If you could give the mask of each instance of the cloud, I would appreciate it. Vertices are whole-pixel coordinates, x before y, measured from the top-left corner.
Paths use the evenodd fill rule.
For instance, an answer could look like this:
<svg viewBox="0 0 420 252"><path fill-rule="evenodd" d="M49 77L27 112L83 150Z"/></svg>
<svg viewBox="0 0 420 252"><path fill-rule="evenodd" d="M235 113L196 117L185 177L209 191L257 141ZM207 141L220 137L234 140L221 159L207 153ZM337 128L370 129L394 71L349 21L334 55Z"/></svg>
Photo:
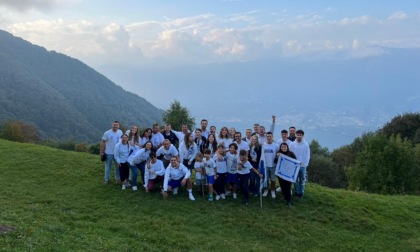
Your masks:
<svg viewBox="0 0 420 252"><path fill-rule="evenodd" d="M109 61L117 63L121 63L129 61L136 62L142 57L141 49L130 43L130 35L124 27L115 23L111 23L106 25L100 25L87 21L83 20L76 22L72 22L61 19L49 20L41 20L31 22L19 23L10 26L9 29L14 35L22 37L38 45L46 46L48 50L54 50L83 60L89 63L97 64L100 62Z"/></svg>
<svg viewBox="0 0 420 252"><path fill-rule="evenodd" d="M43 10L47 10L60 5L64 3L64 4L73 2L77 2L77 0L4 0L0 1L0 6L3 6L20 12L24 12L29 10L32 9Z"/></svg>
<svg viewBox="0 0 420 252"><path fill-rule="evenodd" d="M405 12L401 11L397 11L399 12L396 12L392 14L388 17L388 20L403 20L408 18L408 16Z"/></svg>
<svg viewBox="0 0 420 252"><path fill-rule="evenodd" d="M365 15L361 16L355 17L354 18L350 18L346 17L347 18L342 18L341 20L337 21L332 21L332 23L336 23L336 24L345 26L348 25L364 25L368 24L371 20L370 20L369 16Z"/></svg>
<svg viewBox="0 0 420 252"><path fill-rule="evenodd" d="M420 19L414 17L410 18L406 13L394 12L392 21L387 18L380 19L365 15L350 17L330 18L326 12L320 13L312 11L307 11L297 15L293 15L287 11L272 16L260 11L251 12L222 15L207 13L199 15L174 19L154 20L124 24L116 22L98 23L91 20L83 20L75 21L58 19L16 23L9 26L7 30L36 44L97 64L108 61L135 64L149 60L203 63L231 61L245 61L297 56L310 57L314 56L341 57L348 54L360 57L366 57L379 54L380 50L372 49L372 46L418 47L420 38L416 33L411 32L419 26ZM405 19L397 18L405 15Z"/></svg>

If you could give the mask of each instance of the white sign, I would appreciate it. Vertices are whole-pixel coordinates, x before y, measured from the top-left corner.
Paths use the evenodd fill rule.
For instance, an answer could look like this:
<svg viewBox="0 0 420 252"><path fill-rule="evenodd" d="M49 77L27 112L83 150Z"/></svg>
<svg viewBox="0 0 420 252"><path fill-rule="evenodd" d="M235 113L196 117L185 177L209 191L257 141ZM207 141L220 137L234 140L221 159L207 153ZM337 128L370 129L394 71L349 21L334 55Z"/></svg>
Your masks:
<svg viewBox="0 0 420 252"><path fill-rule="evenodd" d="M291 182L295 182L297 178L299 171L301 162L295 159L289 157L283 154L280 154L280 156L278 160L276 170L274 174L283 179Z"/></svg>

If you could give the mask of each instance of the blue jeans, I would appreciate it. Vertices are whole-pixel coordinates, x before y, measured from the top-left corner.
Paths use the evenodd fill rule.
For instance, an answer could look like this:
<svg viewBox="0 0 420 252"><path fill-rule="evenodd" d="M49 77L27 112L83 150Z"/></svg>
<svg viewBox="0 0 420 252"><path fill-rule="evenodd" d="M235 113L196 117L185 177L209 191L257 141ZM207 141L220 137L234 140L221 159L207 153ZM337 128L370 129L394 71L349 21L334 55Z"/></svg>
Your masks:
<svg viewBox="0 0 420 252"><path fill-rule="evenodd" d="M253 194L257 195L259 194L260 186L260 177L252 170L251 169L250 176L250 190Z"/></svg>
<svg viewBox="0 0 420 252"><path fill-rule="evenodd" d="M115 175L115 179L118 180L120 179L120 176L119 169L116 162L114 158L114 155L110 154L106 154L105 169L105 178L104 176L105 181L109 181L110 180L110 176L111 170L112 162L114 162Z"/></svg>
<svg viewBox="0 0 420 252"><path fill-rule="evenodd" d="M305 184L306 171L306 167L300 167L297 179L295 183L294 182L295 193L302 195L304 194Z"/></svg>
<svg viewBox="0 0 420 252"><path fill-rule="evenodd" d="M146 161L144 161L136 165L137 167L140 170L142 181L143 186L145 183L144 179L145 171Z"/></svg>
<svg viewBox="0 0 420 252"><path fill-rule="evenodd" d="M137 186L137 180L138 174L138 170L136 166L131 166L131 165L129 166L132 173L131 180L133 188L135 186Z"/></svg>

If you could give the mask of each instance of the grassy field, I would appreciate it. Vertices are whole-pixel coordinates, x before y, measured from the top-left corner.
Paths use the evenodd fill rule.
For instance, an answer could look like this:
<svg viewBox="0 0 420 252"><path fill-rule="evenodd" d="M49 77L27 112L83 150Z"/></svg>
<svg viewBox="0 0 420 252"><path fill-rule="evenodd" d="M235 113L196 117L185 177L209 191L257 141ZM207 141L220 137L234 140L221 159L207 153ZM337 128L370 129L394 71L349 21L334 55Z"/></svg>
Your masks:
<svg viewBox="0 0 420 252"><path fill-rule="evenodd" d="M239 200L228 199L221 201L209 202L202 196L195 193L196 202L190 201L184 188L177 197L170 195L169 200L164 201L159 193L149 194L142 191L121 190L119 186L112 184L106 186L103 182L103 166L98 157L89 154L63 151L35 145L21 144L0 140L0 226L13 230L0 234L0 251L211 251L420 251L420 196L385 196L325 188L314 184L308 184L304 200L295 199L292 208L286 207L280 194L276 199L264 198L264 207L260 209L259 198L252 198L249 206L243 206Z"/></svg>

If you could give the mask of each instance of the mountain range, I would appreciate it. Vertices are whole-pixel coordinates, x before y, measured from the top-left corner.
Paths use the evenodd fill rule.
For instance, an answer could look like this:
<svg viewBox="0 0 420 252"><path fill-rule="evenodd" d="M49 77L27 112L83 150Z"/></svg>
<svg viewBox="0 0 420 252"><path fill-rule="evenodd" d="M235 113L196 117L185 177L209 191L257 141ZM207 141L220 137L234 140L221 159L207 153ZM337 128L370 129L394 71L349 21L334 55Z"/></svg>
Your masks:
<svg viewBox="0 0 420 252"><path fill-rule="evenodd" d="M44 48L32 44L0 29L0 124L10 120L18 120L34 125L39 131L42 138L47 139L65 140L70 139L92 143L99 141L104 131L110 128L112 121L119 120L126 128L135 123L141 127L148 127L156 122L160 122L163 111L157 108L143 98L136 94L126 91L90 67L78 60L54 51L48 51Z"/></svg>

